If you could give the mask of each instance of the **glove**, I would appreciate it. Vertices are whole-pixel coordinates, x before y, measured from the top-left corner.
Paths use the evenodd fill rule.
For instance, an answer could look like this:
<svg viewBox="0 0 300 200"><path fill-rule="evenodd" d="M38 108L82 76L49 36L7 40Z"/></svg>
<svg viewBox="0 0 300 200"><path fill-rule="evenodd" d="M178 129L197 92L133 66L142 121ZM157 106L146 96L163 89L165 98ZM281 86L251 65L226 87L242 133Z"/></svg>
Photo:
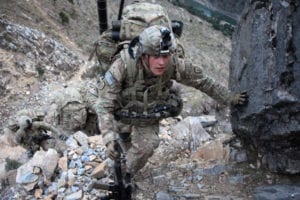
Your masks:
<svg viewBox="0 0 300 200"><path fill-rule="evenodd" d="M108 143L106 153L109 158L113 160L116 160L120 158L120 154L117 150L116 148L117 144L117 142L115 141L110 142Z"/></svg>
<svg viewBox="0 0 300 200"><path fill-rule="evenodd" d="M234 94L232 95L230 99L230 103L234 106L240 105L241 106L246 105L248 101L248 97L247 92L243 91L245 92Z"/></svg>

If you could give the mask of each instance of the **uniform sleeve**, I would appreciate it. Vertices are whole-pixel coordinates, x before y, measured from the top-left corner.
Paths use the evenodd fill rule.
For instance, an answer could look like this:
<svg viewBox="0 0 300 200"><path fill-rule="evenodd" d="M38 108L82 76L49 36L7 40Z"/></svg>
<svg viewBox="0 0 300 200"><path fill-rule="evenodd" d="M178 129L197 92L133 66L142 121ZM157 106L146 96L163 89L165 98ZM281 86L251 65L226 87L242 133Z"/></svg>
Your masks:
<svg viewBox="0 0 300 200"><path fill-rule="evenodd" d="M225 87L219 84L209 77L204 74L202 68L198 66L194 65L190 62L182 59L178 59L178 68L180 75L180 82L188 86L194 87L195 88L205 93L220 103L225 105L229 105L230 98L231 94L229 90Z"/></svg>
<svg viewBox="0 0 300 200"><path fill-rule="evenodd" d="M115 129L114 110L115 103L118 95L121 90L122 86L122 82L126 73L125 72L125 66L121 59L117 59L117 60L113 62L109 69L105 74L105 76L100 79L98 85L98 94L99 98L95 102L93 106L92 106L98 117L98 124L103 138L103 142L106 146L110 141L116 140L116 135L114 131Z"/></svg>

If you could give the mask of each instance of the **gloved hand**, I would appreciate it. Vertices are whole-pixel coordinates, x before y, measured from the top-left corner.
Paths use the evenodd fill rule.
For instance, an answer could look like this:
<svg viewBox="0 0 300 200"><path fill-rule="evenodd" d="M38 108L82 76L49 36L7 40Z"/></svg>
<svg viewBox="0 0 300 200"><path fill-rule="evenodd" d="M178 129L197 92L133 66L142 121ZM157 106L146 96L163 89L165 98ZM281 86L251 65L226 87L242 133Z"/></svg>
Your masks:
<svg viewBox="0 0 300 200"><path fill-rule="evenodd" d="M245 105L246 105L248 101L248 97L247 92L243 91L245 92L234 94L231 96L230 101L231 105L235 106L240 105L240 106Z"/></svg>
<svg viewBox="0 0 300 200"><path fill-rule="evenodd" d="M120 158L120 153L118 152L116 146L117 148L117 143L116 141L112 141L108 143L106 153L109 158L113 160L116 160Z"/></svg>

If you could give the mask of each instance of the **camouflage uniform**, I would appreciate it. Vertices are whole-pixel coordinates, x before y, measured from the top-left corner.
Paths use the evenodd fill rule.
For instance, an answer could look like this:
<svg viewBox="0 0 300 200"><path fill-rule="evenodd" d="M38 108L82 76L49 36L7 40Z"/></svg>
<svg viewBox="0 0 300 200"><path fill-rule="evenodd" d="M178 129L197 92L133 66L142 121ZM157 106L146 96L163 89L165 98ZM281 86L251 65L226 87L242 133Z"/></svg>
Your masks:
<svg viewBox="0 0 300 200"><path fill-rule="evenodd" d="M14 139L14 143L22 146L33 153L42 147L43 149L54 148L60 152L64 150L65 146L63 140L67 138L69 134L71 134L78 130L85 130L90 134L99 134L96 115L90 109L93 102L97 100L98 96L95 92L95 84L91 81L81 83L71 84L69 86L56 91L50 94L52 98L50 101L50 105L47 105L47 113L37 109L25 109L18 112L13 116L11 116L8 125L4 130L4 133L8 135L12 135ZM51 133L49 136L49 130Z"/></svg>
<svg viewBox="0 0 300 200"><path fill-rule="evenodd" d="M62 127L63 130L69 132L80 130L85 126L87 116L87 112L82 95L81 96L80 89L82 87L76 87L71 85L65 88L56 91L51 94L51 98L49 107L47 110L47 114L44 120L56 127Z"/></svg>
<svg viewBox="0 0 300 200"><path fill-rule="evenodd" d="M94 102L98 99L98 94L95 80L91 80L89 81L69 83L68 86L56 91L51 94L52 98L45 117L45 121L61 129L67 135L72 134L76 131L81 130L90 135L100 134L97 125L97 116L93 110L93 106Z"/></svg>
<svg viewBox="0 0 300 200"><path fill-rule="evenodd" d="M127 169L131 174L135 173L145 165L149 157L153 155L154 149L158 147L160 141L158 136L159 128L159 119L155 120L139 119L121 122L115 119L116 110L121 109L120 104L125 105L130 104L129 94L123 91L130 91L130 74L127 70L131 70L124 61L124 58L119 58L111 65L105 76L98 85L98 89L100 98L95 102L94 107L98 117L99 128L103 136L103 141L106 145L111 141L116 140L125 133L131 133L131 145L127 152ZM224 104L229 104L230 92L224 87L216 83L210 78L205 75L200 67L194 65L188 61L179 58L173 54L172 58L167 70L163 76L157 77L150 73L146 63L143 63L140 58L136 64L136 77L143 75L143 79L133 81L138 94L141 88L141 94L145 94L145 91L153 86L154 90L148 91L153 94L147 96L147 102L161 101L160 97L164 97L164 92L168 95L174 95L172 92L172 80L175 80L186 85L191 86L204 92L216 100ZM136 103L145 102L144 95L136 95ZM159 81L161 83L159 87L156 87Z"/></svg>
<svg viewBox="0 0 300 200"><path fill-rule="evenodd" d="M4 133L7 134L13 135L15 144L19 144L32 153L40 149L40 147L46 150L50 148L55 148L56 144L55 137L59 135L60 133L56 128L49 124L43 121L45 114L44 112L38 110L32 111L34 110L25 109L18 112L14 116L9 119L8 126L4 129ZM51 131L52 134L50 135L47 134L47 131Z"/></svg>

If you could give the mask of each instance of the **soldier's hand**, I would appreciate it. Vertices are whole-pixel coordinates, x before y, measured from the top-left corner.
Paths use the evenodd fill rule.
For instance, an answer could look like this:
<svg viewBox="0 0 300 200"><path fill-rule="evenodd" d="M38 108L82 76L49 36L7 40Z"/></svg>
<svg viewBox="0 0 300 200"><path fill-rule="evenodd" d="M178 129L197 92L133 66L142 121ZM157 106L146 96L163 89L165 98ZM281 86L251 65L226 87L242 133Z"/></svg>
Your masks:
<svg viewBox="0 0 300 200"><path fill-rule="evenodd" d="M246 105L248 101L248 96L247 92L243 91L245 92L234 94L231 96L230 103L234 106L241 105L239 106Z"/></svg>
<svg viewBox="0 0 300 200"><path fill-rule="evenodd" d="M113 160L116 160L120 158L120 154L117 150L116 145L117 147L117 142L115 141L110 142L108 143L106 153L109 158Z"/></svg>

